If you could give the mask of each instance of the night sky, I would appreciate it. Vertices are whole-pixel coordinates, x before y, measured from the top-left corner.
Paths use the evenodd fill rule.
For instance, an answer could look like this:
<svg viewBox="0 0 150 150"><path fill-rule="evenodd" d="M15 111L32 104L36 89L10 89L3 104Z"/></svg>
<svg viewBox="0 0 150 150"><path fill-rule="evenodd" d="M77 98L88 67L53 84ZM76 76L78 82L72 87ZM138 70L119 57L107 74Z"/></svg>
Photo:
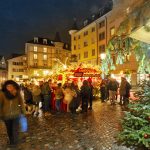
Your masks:
<svg viewBox="0 0 150 150"><path fill-rule="evenodd" d="M80 27L84 19L91 16L91 14L97 12L99 8L103 6L108 0L0 0L0 55L4 55L8 56L12 53L24 53L25 42L31 40L35 36L44 37L54 39L56 31L60 32L61 38L64 42L69 42L69 36L68 31L71 27L73 23L75 17Z"/></svg>

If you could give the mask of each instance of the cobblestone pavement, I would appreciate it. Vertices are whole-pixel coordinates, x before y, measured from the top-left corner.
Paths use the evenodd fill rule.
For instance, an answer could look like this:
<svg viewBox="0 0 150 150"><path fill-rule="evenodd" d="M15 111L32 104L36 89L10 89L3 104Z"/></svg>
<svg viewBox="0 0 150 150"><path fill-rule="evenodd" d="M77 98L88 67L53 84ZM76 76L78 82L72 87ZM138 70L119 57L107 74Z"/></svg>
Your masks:
<svg viewBox="0 0 150 150"><path fill-rule="evenodd" d="M94 102L93 110L91 112L90 109L86 115L86 113L82 114L80 113L76 115L72 115L69 113L60 114L56 114L46 117L39 118L33 117L28 117L29 128L28 132L24 135L21 134L21 136L26 136L25 142L21 143L18 147L18 149L23 150L129 150L128 148L121 146L117 146L115 137L120 129L120 119L122 118L123 114L121 107L118 105L112 106L108 103L102 103L98 100ZM8 150L13 148L7 148L7 140L6 131L4 126L2 122L0 122L0 150L6 149Z"/></svg>

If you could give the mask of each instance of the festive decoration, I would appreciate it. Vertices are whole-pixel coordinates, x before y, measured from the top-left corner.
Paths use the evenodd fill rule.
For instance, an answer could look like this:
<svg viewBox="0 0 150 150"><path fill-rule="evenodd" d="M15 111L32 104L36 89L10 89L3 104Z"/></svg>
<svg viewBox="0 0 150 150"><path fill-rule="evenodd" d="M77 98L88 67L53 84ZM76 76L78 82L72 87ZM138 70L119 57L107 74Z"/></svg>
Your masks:
<svg viewBox="0 0 150 150"><path fill-rule="evenodd" d="M123 34L122 35L116 36L111 39L108 44L106 48L106 59L102 60L101 70L106 74L110 73L108 72L115 69L115 65L121 64L124 64L126 61L128 56L129 58L131 54L131 53L135 54L137 60L139 64L139 67L138 72L141 73L150 73L150 45L146 43L140 42L142 41L135 40ZM113 56L117 57L116 58L116 64L115 63L113 59Z"/></svg>
<svg viewBox="0 0 150 150"><path fill-rule="evenodd" d="M115 36L110 39L107 46L105 51L106 53L106 59L102 60L101 71L102 69L103 73L108 74L110 71L115 69L117 64L124 64L126 61L128 56L129 58L132 52L135 54L135 55L139 64L139 67L138 72L141 73L150 73L150 45L147 44L137 40L135 40L129 37L129 35L133 32L137 30L137 28L144 26L144 28L146 32L150 32L150 27L148 23L150 15L149 14L150 1L146 1L139 7L134 8L131 12L127 14L127 16L121 24L116 32ZM113 58L115 55L116 59L116 63Z"/></svg>
<svg viewBox="0 0 150 150"><path fill-rule="evenodd" d="M138 96L139 100L129 105L129 109L128 113L126 110L125 115L124 119L123 117L122 126L122 130L118 137L118 140L122 143L126 145L132 146L143 147L143 149L147 149L150 148L150 123L148 119L149 119L150 115L150 81L145 81L141 86L142 90L137 93L136 96Z"/></svg>

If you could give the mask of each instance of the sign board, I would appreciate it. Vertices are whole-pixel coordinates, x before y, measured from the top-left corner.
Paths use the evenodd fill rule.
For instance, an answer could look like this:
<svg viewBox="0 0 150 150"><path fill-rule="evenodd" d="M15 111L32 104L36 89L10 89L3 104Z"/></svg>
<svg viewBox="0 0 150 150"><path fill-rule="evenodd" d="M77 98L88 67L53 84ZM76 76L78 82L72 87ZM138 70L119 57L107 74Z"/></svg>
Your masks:
<svg viewBox="0 0 150 150"><path fill-rule="evenodd" d="M75 72L74 75L76 77L82 77L83 76L83 72Z"/></svg>

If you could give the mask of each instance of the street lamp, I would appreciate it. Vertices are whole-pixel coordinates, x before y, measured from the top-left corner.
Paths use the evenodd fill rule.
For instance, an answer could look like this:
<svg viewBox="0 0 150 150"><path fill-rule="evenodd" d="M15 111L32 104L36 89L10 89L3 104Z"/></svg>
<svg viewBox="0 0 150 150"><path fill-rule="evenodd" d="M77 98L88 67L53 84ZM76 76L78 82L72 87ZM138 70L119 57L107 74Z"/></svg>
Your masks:
<svg viewBox="0 0 150 150"><path fill-rule="evenodd" d="M100 56L101 60L104 60L106 57L106 53L101 53Z"/></svg>

